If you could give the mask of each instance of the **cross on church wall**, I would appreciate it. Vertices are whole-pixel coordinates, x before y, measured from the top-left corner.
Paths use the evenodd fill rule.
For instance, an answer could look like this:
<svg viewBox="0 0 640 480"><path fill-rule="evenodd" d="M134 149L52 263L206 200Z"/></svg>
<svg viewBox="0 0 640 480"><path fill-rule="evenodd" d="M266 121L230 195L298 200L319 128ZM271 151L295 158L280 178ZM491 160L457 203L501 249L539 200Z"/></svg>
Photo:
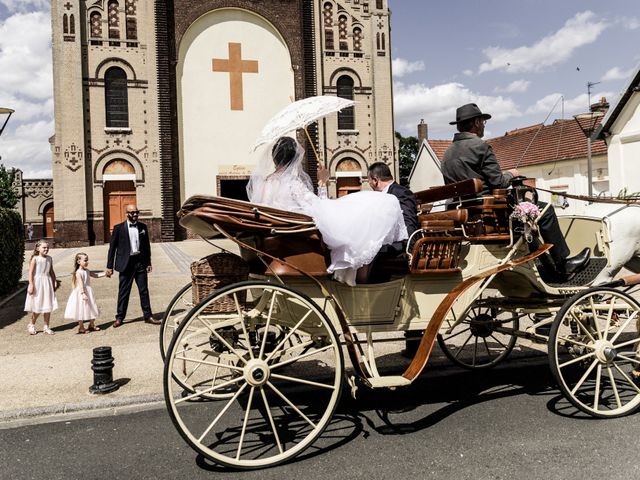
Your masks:
<svg viewBox="0 0 640 480"><path fill-rule="evenodd" d="M224 72L229 73L230 91L230 106L231 110L243 111L243 73L258 73L258 61L254 60L242 60L241 49L241 43L228 43L229 59L222 59L212 58L212 68L213 72Z"/></svg>
<svg viewBox="0 0 640 480"><path fill-rule="evenodd" d="M67 10L70 10L72 7L72 3L71 5L68 1L64 6Z"/></svg>

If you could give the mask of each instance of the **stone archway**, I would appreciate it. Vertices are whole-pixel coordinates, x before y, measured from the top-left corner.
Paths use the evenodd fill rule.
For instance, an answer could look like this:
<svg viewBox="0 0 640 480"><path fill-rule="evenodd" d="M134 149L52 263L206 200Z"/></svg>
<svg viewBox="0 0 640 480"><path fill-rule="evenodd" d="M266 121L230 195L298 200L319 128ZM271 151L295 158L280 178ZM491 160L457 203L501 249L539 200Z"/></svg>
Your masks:
<svg viewBox="0 0 640 480"><path fill-rule="evenodd" d="M136 175L134 167L127 160L117 159L109 162L105 167L103 171L104 186L103 190L104 208L104 242L109 241L114 227L119 223L124 222L126 218L125 209L126 205L136 203L136 190L135 183Z"/></svg>
<svg viewBox="0 0 640 480"><path fill-rule="evenodd" d="M43 238L54 238L54 224L55 220L54 211L54 204L55 203L51 202L44 206L42 214L43 226L43 230L42 234Z"/></svg>

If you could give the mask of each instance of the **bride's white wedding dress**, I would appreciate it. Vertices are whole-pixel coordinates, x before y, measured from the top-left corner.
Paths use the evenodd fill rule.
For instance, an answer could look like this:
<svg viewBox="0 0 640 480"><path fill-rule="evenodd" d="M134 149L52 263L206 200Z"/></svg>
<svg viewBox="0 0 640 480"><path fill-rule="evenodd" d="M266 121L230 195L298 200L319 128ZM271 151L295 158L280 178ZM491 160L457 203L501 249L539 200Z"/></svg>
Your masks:
<svg viewBox="0 0 640 480"><path fill-rule="evenodd" d="M259 182L254 182L253 187L249 193L251 202L266 204L273 207L305 214L312 217L331 253L331 264L327 271L334 274L334 279L354 286L357 269L370 263L383 245L409 238L398 199L393 195L370 191L362 191L347 195L338 199L327 199L326 187L320 187L318 197L311 191L311 182L307 174L298 169L294 175L289 168L283 172L274 172Z"/></svg>

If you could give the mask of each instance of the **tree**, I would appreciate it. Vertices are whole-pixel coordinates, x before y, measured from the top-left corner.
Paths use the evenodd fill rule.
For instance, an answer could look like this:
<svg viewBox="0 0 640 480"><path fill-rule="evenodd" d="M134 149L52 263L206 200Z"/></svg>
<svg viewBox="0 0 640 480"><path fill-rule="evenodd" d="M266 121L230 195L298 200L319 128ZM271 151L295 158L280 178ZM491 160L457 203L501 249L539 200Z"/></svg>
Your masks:
<svg viewBox="0 0 640 480"><path fill-rule="evenodd" d="M7 169L0 163L0 208L14 209L19 200L19 196L13 185L15 174L14 169Z"/></svg>
<svg viewBox="0 0 640 480"><path fill-rule="evenodd" d="M417 137L413 136L403 137L398 131L395 134L399 142L399 171L400 177L398 181L401 185L408 186L409 178L410 173L417 156L419 147Z"/></svg>

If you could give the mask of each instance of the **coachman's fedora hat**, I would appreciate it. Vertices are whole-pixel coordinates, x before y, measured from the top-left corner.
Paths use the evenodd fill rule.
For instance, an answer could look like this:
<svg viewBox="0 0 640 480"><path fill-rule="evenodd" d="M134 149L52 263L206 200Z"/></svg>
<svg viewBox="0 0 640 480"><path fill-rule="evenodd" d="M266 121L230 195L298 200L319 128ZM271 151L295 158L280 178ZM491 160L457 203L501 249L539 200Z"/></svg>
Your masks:
<svg viewBox="0 0 640 480"><path fill-rule="evenodd" d="M477 117L481 117L486 120L491 118L491 114L482 113L478 106L474 103L469 103L457 108L456 113L456 121L449 122L450 125L454 125L473 118Z"/></svg>

